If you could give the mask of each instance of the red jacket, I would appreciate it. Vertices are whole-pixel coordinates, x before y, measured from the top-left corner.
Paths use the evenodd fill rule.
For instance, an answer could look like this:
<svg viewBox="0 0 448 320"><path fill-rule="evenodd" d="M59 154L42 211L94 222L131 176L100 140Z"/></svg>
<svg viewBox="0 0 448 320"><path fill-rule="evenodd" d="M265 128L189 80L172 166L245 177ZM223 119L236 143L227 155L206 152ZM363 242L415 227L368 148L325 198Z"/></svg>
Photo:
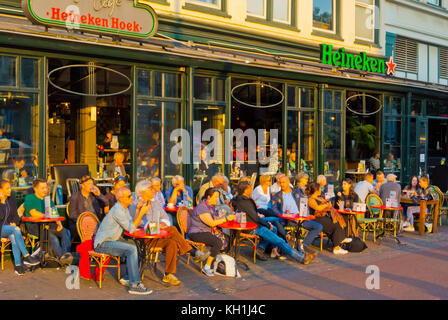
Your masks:
<svg viewBox="0 0 448 320"><path fill-rule="evenodd" d="M89 251L93 251L93 241L91 240L86 240L76 247L76 251L80 253L81 258L80 259L79 266L80 276L85 279L89 280L93 277L91 277L90 262L89 255ZM94 279L95 281L99 281L99 269L97 266L95 269L94 275ZM105 261L104 266L107 266L110 260L110 257ZM102 274L103 275L105 270L106 269L103 269Z"/></svg>

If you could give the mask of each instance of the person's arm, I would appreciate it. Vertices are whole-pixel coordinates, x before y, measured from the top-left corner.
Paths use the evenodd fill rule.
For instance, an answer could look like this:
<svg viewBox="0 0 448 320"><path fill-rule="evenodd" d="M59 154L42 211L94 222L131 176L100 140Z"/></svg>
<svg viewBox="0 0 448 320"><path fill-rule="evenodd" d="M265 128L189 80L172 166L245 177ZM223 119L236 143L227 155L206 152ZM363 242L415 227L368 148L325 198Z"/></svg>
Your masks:
<svg viewBox="0 0 448 320"><path fill-rule="evenodd" d="M202 213L204 214L200 214L199 217L201 220L203 222L209 226L212 227L214 227L224 223L228 221L231 221L235 219L235 215L230 215L226 217L228 218L223 218L215 220L214 220L210 214L211 213Z"/></svg>
<svg viewBox="0 0 448 320"><path fill-rule="evenodd" d="M169 190L173 190L172 191L170 195L168 190L168 192L167 195L168 203L174 203L172 204L176 205L176 202L178 194L179 189L177 187L175 188L170 188Z"/></svg>
<svg viewBox="0 0 448 320"><path fill-rule="evenodd" d="M310 208L314 209L316 211L323 211L329 207L328 203L323 203L325 204L318 205L315 199L313 198L309 198L308 203Z"/></svg>

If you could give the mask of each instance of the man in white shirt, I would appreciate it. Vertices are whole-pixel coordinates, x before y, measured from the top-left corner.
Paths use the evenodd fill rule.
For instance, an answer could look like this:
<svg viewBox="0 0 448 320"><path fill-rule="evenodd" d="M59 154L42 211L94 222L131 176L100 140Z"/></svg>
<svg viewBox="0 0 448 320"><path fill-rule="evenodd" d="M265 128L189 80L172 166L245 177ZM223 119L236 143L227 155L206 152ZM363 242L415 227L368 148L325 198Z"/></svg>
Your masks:
<svg viewBox="0 0 448 320"><path fill-rule="evenodd" d="M365 203L366 197L367 197L369 193L376 193L375 189L372 184L373 182L373 174L369 173L367 173L365 177L365 180L360 182L355 185L354 190L357 195L362 203Z"/></svg>

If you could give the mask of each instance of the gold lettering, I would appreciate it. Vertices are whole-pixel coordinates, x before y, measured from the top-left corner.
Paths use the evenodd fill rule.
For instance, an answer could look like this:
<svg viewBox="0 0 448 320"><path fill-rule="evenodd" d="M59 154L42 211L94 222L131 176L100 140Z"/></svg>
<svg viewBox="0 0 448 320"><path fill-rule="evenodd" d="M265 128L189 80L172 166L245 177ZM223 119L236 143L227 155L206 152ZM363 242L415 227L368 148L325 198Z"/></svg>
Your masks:
<svg viewBox="0 0 448 320"><path fill-rule="evenodd" d="M103 9L110 9L109 14L109 16L112 16L116 8L121 6L122 4L122 0L93 0L93 7L95 11L99 11ZM75 1L80 1L78 0L72 0Z"/></svg>

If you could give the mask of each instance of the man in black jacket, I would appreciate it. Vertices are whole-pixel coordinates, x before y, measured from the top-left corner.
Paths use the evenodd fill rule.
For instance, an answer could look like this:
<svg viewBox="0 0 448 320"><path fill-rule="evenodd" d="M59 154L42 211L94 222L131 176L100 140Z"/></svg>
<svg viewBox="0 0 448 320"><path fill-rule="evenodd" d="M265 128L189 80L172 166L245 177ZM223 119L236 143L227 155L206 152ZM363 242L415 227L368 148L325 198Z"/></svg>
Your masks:
<svg viewBox="0 0 448 320"><path fill-rule="evenodd" d="M76 224L78 217L84 212L89 212L93 213L98 217L101 222L103 215L102 210L108 203L108 202L104 195L102 195L100 191L93 183L93 179L89 174L80 178L81 190L71 196L68 211L69 217L68 221L68 225L72 236L72 240L78 234Z"/></svg>
<svg viewBox="0 0 448 320"><path fill-rule="evenodd" d="M250 197L252 192L252 188L248 182L240 182L238 185L238 194L232 201L232 205L236 211L244 212L246 213L247 221L252 222L257 224L256 234L262 238L257 250L257 256L265 258L264 251L269 244L274 248L279 248L282 252L295 260L304 264L308 264L318 253L311 253L309 254L302 251L298 251L287 244L287 242L276 234L276 228L271 223L264 220L258 216L255 203Z"/></svg>
<svg viewBox="0 0 448 320"><path fill-rule="evenodd" d="M22 263L21 258L21 254L23 257L23 261L25 265L36 265L40 263L38 259L30 255L26 249L20 229L18 226L20 221L17 211L16 199L11 193L11 187L9 182L5 180L0 180L0 236L3 238L10 238L14 261L15 273L19 275L24 275L26 268Z"/></svg>

